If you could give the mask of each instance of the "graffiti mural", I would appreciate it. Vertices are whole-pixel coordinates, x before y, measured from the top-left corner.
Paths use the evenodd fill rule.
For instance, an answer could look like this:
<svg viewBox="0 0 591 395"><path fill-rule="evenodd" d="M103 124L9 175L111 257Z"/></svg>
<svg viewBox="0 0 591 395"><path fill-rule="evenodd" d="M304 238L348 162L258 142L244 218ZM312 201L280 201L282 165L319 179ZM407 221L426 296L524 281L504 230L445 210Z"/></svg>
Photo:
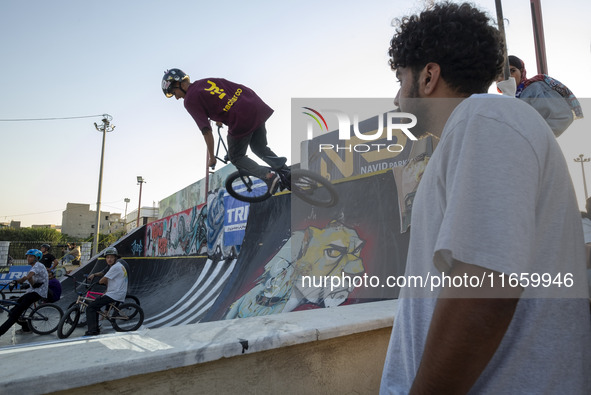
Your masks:
<svg viewBox="0 0 591 395"><path fill-rule="evenodd" d="M311 304L321 307L333 307L342 304L353 290L352 284L339 281L338 286L330 277L353 276L361 275L365 270L360 254L365 243L354 230L337 221L332 221L322 229L311 226L302 231L297 231L292 234L291 238L283 247L265 266L263 274L257 279L254 287L230 306L226 319L272 314L292 311L303 304Z"/></svg>
<svg viewBox="0 0 591 395"><path fill-rule="evenodd" d="M205 204L208 197L204 195L206 180L202 179L159 201L159 219L163 219L170 216L193 207ZM227 164L210 176L209 185L208 187L210 191L222 188L228 175L237 169L231 164Z"/></svg>
<svg viewBox="0 0 591 395"><path fill-rule="evenodd" d="M207 233L206 226L207 206L201 205L181 212L151 223L147 225L146 229L145 246L145 256L175 256L192 255L204 253L206 246L206 241Z"/></svg>
<svg viewBox="0 0 591 395"><path fill-rule="evenodd" d="M202 321L212 321L338 306L397 298L401 288L387 285L387 278L404 274L410 232L401 233L396 184L392 171L383 172L333 184L340 196L337 205L327 208L311 206L290 194L279 194L263 202L249 205L248 224L235 269L219 298Z"/></svg>
<svg viewBox="0 0 591 395"><path fill-rule="evenodd" d="M248 204L238 201L227 194L225 189L221 188L210 193L208 198L207 221L207 253L214 261L231 258L235 258L239 252L239 247L242 242L248 211ZM242 213L246 215L238 216L243 223L243 227L239 229L234 226L228 226L230 220L237 216L232 214L240 208ZM240 234L236 236L237 230L241 230Z"/></svg>

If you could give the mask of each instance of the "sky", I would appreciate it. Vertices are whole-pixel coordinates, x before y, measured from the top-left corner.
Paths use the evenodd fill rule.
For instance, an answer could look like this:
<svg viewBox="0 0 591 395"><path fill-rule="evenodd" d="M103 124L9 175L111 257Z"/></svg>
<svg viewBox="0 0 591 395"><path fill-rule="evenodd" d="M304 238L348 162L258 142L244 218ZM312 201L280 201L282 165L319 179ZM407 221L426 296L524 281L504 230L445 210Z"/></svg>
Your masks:
<svg viewBox="0 0 591 395"><path fill-rule="evenodd" d="M141 206L158 206L158 202L205 176L205 142L181 101L165 98L159 85L165 69L182 68L193 80L210 77L225 78L251 87L276 111L267 123L269 145L276 153L289 157L291 98L394 98L398 89L395 76L388 66L388 44L394 32L391 20L422 10L424 0L319 1L184 1L122 1L104 0L100 2L25 0L0 2L0 47L3 51L0 72L4 79L0 93L0 222L21 221L21 225L60 224L67 203L85 203L96 210L102 136L93 125L101 122L101 114L111 114L114 131L106 135L101 203L102 211L125 214L125 197L130 199L127 212L137 209L139 194L136 176L144 177ZM541 0L549 74L564 83L580 98L591 98L591 23L591 3L587 0ZM529 0L504 0L503 5L508 51L524 59L529 76L537 75ZM572 174L580 206L585 207L581 166L572 160L580 154L591 157L591 130L580 127L558 138ZM494 0L480 0L473 2L496 19ZM43 119L47 118L75 118L39 121L6 121L14 119ZM585 170L591 176L591 165Z"/></svg>

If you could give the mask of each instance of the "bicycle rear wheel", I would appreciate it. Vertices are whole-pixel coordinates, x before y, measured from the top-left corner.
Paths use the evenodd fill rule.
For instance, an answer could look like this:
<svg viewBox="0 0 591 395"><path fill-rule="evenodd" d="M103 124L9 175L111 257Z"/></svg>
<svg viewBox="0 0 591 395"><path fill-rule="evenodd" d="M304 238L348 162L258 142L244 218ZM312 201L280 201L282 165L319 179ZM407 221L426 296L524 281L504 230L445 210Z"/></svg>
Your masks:
<svg viewBox="0 0 591 395"><path fill-rule="evenodd" d="M68 309L61 319L58 326L57 331L58 337L61 339L69 337L76 328L80 317L80 310L79 305L74 305Z"/></svg>
<svg viewBox="0 0 591 395"><path fill-rule="evenodd" d="M226 180L226 190L230 195L239 200L252 203L261 202L267 199L271 196L267 183L263 180L257 177L249 175L244 175L237 171L229 175Z"/></svg>
<svg viewBox="0 0 591 395"><path fill-rule="evenodd" d="M34 333L42 335L49 334L56 330L63 315L63 310L58 306L50 303L46 303L37 307L26 317L29 327Z"/></svg>
<svg viewBox="0 0 591 395"><path fill-rule="evenodd" d="M309 204L321 207L330 207L335 205L338 201L338 194L330 181L323 177L311 171L303 169L291 170L291 191L298 197Z"/></svg>
<svg viewBox="0 0 591 395"><path fill-rule="evenodd" d="M120 332L125 332L137 330L143 324L144 318L144 313L141 307L134 303L125 303L114 309L114 311L109 319L114 329Z"/></svg>

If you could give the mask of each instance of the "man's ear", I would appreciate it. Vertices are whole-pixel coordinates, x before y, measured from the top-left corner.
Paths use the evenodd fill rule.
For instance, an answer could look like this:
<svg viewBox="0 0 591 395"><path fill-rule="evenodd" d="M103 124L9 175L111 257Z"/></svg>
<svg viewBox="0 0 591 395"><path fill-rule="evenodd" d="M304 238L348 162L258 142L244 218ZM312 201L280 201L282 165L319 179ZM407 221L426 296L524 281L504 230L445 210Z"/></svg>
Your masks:
<svg viewBox="0 0 591 395"><path fill-rule="evenodd" d="M426 96L432 95L437 89L441 79L441 69L439 64L431 62L426 65L421 72L419 79L420 88Z"/></svg>

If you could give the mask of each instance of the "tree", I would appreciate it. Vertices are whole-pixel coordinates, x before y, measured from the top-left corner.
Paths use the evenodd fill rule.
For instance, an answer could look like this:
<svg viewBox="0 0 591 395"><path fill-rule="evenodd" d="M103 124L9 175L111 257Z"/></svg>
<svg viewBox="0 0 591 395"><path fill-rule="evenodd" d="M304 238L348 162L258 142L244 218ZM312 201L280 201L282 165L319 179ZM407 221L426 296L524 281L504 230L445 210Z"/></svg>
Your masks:
<svg viewBox="0 0 591 395"><path fill-rule="evenodd" d="M27 241L44 242L50 244L56 244L65 243L67 240L67 235L63 235L63 234L54 229L42 228L24 228L20 229L8 228L0 228L0 241Z"/></svg>
<svg viewBox="0 0 591 395"><path fill-rule="evenodd" d="M99 242L98 251L100 251L114 243L127 233L123 230L117 232L108 234L99 234ZM90 242L94 242L94 235L91 235L83 241Z"/></svg>

